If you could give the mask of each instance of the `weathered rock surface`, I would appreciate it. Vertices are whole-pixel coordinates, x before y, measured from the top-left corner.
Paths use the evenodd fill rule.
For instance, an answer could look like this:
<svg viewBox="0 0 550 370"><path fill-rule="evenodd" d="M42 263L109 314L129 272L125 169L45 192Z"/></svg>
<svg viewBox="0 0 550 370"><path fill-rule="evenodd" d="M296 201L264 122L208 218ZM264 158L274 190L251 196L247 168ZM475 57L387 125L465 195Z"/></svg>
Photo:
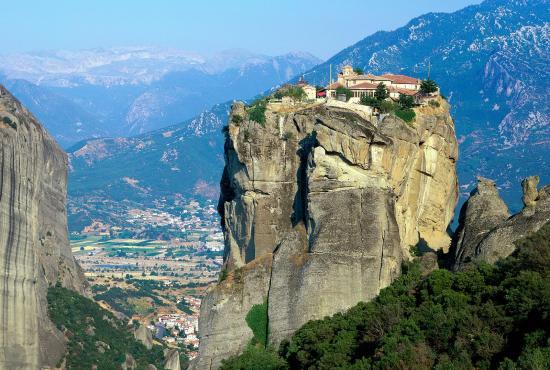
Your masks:
<svg viewBox="0 0 550 370"><path fill-rule="evenodd" d="M67 159L64 153L36 120L4 87L0 85L0 260L1 264L0 273L0 334L0 368L11 369L36 369L42 366L54 366L64 352L64 337L48 319L46 294L48 286L58 283L84 294L86 287L85 279L71 252L68 240L66 218Z"/></svg>
<svg viewBox="0 0 550 370"><path fill-rule="evenodd" d="M147 349L151 349L153 346L153 340L151 331L144 325L140 325L136 330L134 333L134 337L142 343Z"/></svg>
<svg viewBox="0 0 550 370"><path fill-rule="evenodd" d="M481 261L493 263L502 258L509 256L515 249L515 242L536 231L550 220L550 184L537 191L539 179L536 175L522 181L524 209L511 217L508 208L500 197L494 183L490 180L479 178L477 187L462 208L460 213L459 226L453 243L454 259L453 269L458 270L474 261Z"/></svg>
<svg viewBox="0 0 550 370"><path fill-rule="evenodd" d="M252 305L268 300L269 342L275 346L310 319L320 318L348 308L360 301L370 300L399 275L402 260L410 258L409 248L422 241L431 248L447 250L450 244L446 229L452 218L458 194L456 173L457 144L447 102L440 100L441 108L424 107L416 110L417 120L412 126L390 115L375 125L368 121L363 113L357 114L350 103L345 108L317 104L286 109L274 105L268 108L264 126L249 120L231 119L225 145L226 165L221 183L222 187L219 207L225 235L225 268L230 277L211 289L201 308L199 357L194 368L217 368L222 359L241 351L253 336L244 319ZM233 107L232 116L247 117L244 106L238 103ZM229 278L243 268L239 285Z"/></svg>
<svg viewBox="0 0 550 370"><path fill-rule="evenodd" d="M164 369L167 370L180 370L180 364L179 351L176 349L171 348L173 349L165 349L164 352L165 361L164 365Z"/></svg>

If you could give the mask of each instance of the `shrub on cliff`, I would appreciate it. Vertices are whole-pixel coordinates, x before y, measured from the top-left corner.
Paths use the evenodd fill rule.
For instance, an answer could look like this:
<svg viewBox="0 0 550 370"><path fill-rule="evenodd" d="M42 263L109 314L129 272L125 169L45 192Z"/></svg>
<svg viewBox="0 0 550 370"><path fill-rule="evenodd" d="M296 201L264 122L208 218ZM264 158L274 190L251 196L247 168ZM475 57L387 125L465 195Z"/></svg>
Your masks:
<svg viewBox="0 0 550 370"><path fill-rule="evenodd" d="M363 105L370 106L376 108L380 108L380 101L373 97L369 96L362 96L360 100L360 103Z"/></svg>
<svg viewBox="0 0 550 370"><path fill-rule="evenodd" d="M297 101L300 101L306 98L306 94L302 87L290 85L287 85L278 90L274 93L273 97L277 99L281 99L284 97L289 97Z"/></svg>
<svg viewBox="0 0 550 370"><path fill-rule="evenodd" d="M267 106L267 98L261 98L254 101L247 109L249 119L258 123L263 126L266 120L265 113Z"/></svg>
<svg viewBox="0 0 550 370"><path fill-rule="evenodd" d="M339 86L336 90L336 94L339 95L345 95L346 97L346 101L350 99L353 95L353 93L351 90L341 86Z"/></svg>
<svg viewBox="0 0 550 370"><path fill-rule="evenodd" d="M412 109L408 108L404 109L399 109L395 111L395 115L400 118L404 121L408 123L412 122L415 118L416 117L416 113Z"/></svg>
<svg viewBox="0 0 550 370"><path fill-rule="evenodd" d="M408 95L400 94L399 98L399 102L400 106L404 109L412 108L414 105L415 104L414 99L413 97Z"/></svg>
<svg viewBox="0 0 550 370"><path fill-rule="evenodd" d="M278 364L279 359L270 360L281 369L288 367L294 369L468 369L550 369L550 222L538 232L518 243L518 249L513 255L493 266L486 264L471 265L467 270L455 273L445 270L436 270L424 278L417 263L405 266L403 275L382 291L376 299L368 303L360 303L346 312L328 318L308 322L294 334L290 340L280 344L279 355L285 364ZM247 352L246 363L255 363L250 357L267 356L266 351ZM233 363L245 364L243 356L232 358ZM253 367L237 367L247 369Z"/></svg>
<svg viewBox="0 0 550 370"><path fill-rule="evenodd" d="M434 80L428 79L421 81L420 91L423 93L428 94L437 92L438 88L438 87L437 83Z"/></svg>

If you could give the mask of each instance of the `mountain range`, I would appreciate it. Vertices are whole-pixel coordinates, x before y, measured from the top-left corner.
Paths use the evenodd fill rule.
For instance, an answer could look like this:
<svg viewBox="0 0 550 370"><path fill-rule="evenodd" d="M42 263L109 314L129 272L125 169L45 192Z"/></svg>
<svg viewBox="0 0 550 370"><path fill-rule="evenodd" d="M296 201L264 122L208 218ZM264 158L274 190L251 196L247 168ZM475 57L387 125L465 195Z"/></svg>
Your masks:
<svg viewBox="0 0 550 370"><path fill-rule="evenodd" d="M73 51L51 51L21 54L0 55L0 81L22 101L44 124L60 144L66 148L84 139L94 138L137 135L190 119L217 103L231 99L245 98L276 85L280 84L318 64L320 60L310 54L299 52L274 57L254 54L244 50L231 50L208 56L174 50L149 47L120 48Z"/></svg>
<svg viewBox="0 0 550 370"><path fill-rule="evenodd" d="M333 73L347 63L373 73L393 72L424 78L430 77L437 81L451 104L460 143L458 169L463 198L474 187L476 175L482 175L495 179L506 201L516 210L521 206L518 189L520 179L533 174L541 174L543 182L549 182L550 134L550 71L547 64L550 59L550 2L546 0L486 0L480 4L467 7L454 13L430 13L411 20L407 25L391 32L378 32L343 50L305 74L307 81L322 85L328 82L331 64Z"/></svg>
<svg viewBox="0 0 550 370"><path fill-rule="evenodd" d="M521 208L519 180L531 174L540 174L542 183L550 181L548 168L550 155L549 102L550 91L548 63L550 25L549 0L519 1L488 0L478 5L470 6L454 13L430 13L414 19L398 30L378 32L345 49L325 62L309 69L304 76L310 83L322 85L328 83L330 64L334 73L347 63L373 73L394 72L425 78L429 76L438 82L450 103L460 145L459 161L457 165L462 201L474 186L476 176L481 175L495 179L503 197L514 212ZM223 139L220 128L226 123L230 101L205 110L197 117L176 125L129 139L96 139L81 143L69 150L72 167L69 191L71 198L97 194L142 202L145 197L153 198L170 191L190 196L217 197L215 190L222 168ZM249 97L269 88L267 83L249 89ZM138 191L123 178L135 179L145 191ZM142 168L155 168L146 172Z"/></svg>

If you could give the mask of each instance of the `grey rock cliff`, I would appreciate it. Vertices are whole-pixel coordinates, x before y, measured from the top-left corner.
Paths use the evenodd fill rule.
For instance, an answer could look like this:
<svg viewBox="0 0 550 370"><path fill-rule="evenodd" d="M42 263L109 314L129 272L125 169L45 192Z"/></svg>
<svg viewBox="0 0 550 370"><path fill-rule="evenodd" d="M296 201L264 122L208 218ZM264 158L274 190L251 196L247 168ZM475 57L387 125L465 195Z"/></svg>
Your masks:
<svg viewBox="0 0 550 370"><path fill-rule="evenodd" d="M169 370L180 370L180 364L179 351L176 349L172 348L170 349L165 349L164 352L165 361L164 365L164 369Z"/></svg>
<svg viewBox="0 0 550 370"><path fill-rule="evenodd" d="M83 275L71 252L68 240L66 207L67 159L65 154L37 121L4 87L0 85L0 291L0 368L11 369L36 369L42 366L54 366L64 352L64 337L48 319L46 294L48 286L58 283L66 287L85 294L87 286Z"/></svg>
<svg viewBox="0 0 550 370"><path fill-rule="evenodd" d="M370 300L399 275L402 260L410 258L409 248L422 241L435 250L449 248L450 239L446 232L457 198L457 181L455 167L457 144L448 104L441 99L441 108L424 107L418 109L416 122L410 125L390 115L379 123L369 122L359 106L351 104L315 104L304 106L268 105L264 126L246 119L245 107L239 103L234 105L231 115L243 117L229 124L225 149L226 165L221 183L220 211L226 243L224 268L229 277L210 290L201 307L199 357L194 364L194 368L217 368L223 358L242 351L253 336L244 319L253 304L268 303L269 343L276 346L307 321L345 310L360 301ZM239 284L235 283L235 274L239 275Z"/></svg>
<svg viewBox="0 0 550 370"><path fill-rule="evenodd" d="M453 269L458 270L475 261L493 263L502 258L509 256L515 249L515 242L531 233L535 232L550 220L550 186L548 185L537 191L539 177L533 176L522 181L524 209L511 217L507 207L500 197L494 183L490 180L479 178L477 187L462 208L457 231L453 242L454 258Z"/></svg>

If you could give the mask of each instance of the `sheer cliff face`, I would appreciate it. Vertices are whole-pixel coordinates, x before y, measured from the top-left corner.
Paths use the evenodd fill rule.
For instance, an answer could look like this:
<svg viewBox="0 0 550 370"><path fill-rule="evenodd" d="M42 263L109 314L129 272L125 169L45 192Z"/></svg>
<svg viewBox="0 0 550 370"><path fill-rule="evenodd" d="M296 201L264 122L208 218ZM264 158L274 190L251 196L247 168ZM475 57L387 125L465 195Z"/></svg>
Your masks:
<svg viewBox="0 0 550 370"><path fill-rule="evenodd" d="M67 237L66 210L67 160L65 154L49 136L35 119L4 87L0 85L0 261L1 265L0 294L0 368L36 369L46 365L54 366L64 351L63 337L48 319L46 295L48 286L59 282L64 286L83 293L86 285L80 269L72 255Z"/></svg>
<svg viewBox="0 0 550 370"><path fill-rule="evenodd" d="M369 300L400 274L401 261L410 257L409 248L421 242L434 249L447 249L450 242L446 229L452 218L457 196L457 182L455 170L457 143L447 103L441 99L441 108L417 108L417 121L411 125L390 116L376 124L370 123L354 105L337 103L298 107L269 106L264 126L248 120L229 124L225 149L226 159L219 210L222 216L226 242L225 265L228 277L212 289L203 304L200 324L201 346L197 368L217 367L222 359L243 349L252 336L244 319L252 305L268 301L269 343L276 345L307 321L344 310L360 301ZM246 117L244 105L235 103L231 116Z"/></svg>

